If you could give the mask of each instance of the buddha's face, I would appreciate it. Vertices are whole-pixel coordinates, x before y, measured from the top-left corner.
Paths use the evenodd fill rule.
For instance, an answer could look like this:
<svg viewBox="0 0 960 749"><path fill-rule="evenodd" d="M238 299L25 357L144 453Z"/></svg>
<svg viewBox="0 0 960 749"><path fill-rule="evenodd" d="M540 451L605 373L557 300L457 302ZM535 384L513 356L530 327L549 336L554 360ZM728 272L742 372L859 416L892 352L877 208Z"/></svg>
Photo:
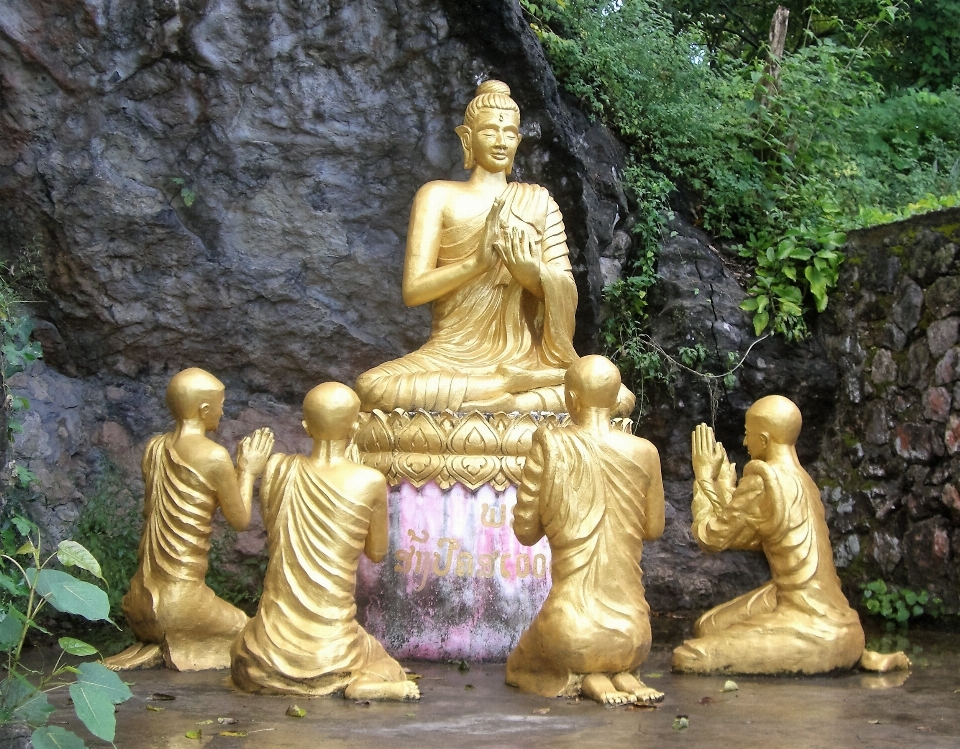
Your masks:
<svg viewBox="0 0 960 749"><path fill-rule="evenodd" d="M520 114L514 111L490 108L483 108L478 111L470 136L470 143L475 164L492 173L510 171L521 137L519 133Z"/></svg>

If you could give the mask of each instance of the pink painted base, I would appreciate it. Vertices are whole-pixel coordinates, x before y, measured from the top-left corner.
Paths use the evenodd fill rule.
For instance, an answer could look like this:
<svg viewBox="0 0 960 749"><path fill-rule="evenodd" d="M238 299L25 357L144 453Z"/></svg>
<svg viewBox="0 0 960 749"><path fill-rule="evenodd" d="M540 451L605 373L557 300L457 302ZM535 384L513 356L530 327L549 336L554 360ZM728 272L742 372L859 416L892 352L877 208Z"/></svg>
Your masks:
<svg viewBox="0 0 960 749"><path fill-rule="evenodd" d="M516 499L515 486L499 492L486 485L473 492L459 484L442 491L433 481L418 489L404 481L389 493L390 551L383 563L376 565L362 557L357 580L358 619L395 657L431 660L503 661L540 608L550 588L550 550L545 538L532 547L520 546L511 529L512 509Z"/></svg>

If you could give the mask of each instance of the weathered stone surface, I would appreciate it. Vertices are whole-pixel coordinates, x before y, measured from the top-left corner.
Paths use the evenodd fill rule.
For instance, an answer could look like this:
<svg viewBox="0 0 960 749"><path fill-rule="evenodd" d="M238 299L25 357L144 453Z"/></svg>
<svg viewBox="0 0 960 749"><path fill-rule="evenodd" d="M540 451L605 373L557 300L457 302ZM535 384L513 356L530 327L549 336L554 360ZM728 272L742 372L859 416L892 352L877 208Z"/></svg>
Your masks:
<svg viewBox="0 0 960 749"><path fill-rule="evenodd" d="M958 330L960 330L960 318L954 317L933 321L927 328L927 339L930 352L932 356L938 357L945 353L949 348L958 342Z"/></svg>
<svg viewBox="0 0 960 749"><path fill-rule="evenodd" d="M924 294L925 302L935 318L942 318L960 311L960 277L954 276L947 276L938 279L930 286Z"/></svg>
<svg viewBox="0 0 960 749"><path fill-rule="evenodd" d="M883 384L895 381L897 377L897 366L890 351L884 348L880 348L877 352L871 364L871 380L876 384Z"/></svg>
<svg viewBox="0 0 960 749"><path fill-rule="evenodd" d="M841 382L863 383L855 398L853 386L839 390L835 412L814 473L821 481L836 482L836 495L851 498L848 511L829 520L835 542L843 542L853 528L866 540L863 551L840 573L851 588L878 577L900 585L926 589L944 599L949 610L960 610L960 589L953 559L952 537L960 537L955 477L960 468L955 456L960 452L960 406L958 330L956 308L960 269L957 265L960 212L955 209L850 234L837 289L817 328L830 358L839 366ZM874 308L874 303L889 299L886 312ZM905 341L890 336L893 329L905 331ZM849 446L857 445L864 455L856 455ZM870 314L860 315L868 303Z"/></svg>
<svg viewBox="0 0 960 749"><path fill-rule="evenodd" d="M924 418L932 421L945 422L949 417L952 398L950 391L943 387L935 387L926 390L923 397L923 406Z"/></svg>

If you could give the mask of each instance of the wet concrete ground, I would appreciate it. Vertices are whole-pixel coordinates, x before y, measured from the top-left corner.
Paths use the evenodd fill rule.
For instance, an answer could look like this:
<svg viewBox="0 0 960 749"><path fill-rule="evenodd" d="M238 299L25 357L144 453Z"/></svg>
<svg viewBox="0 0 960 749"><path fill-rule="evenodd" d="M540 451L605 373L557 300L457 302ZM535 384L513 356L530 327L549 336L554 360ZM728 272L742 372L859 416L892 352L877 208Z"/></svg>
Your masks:
<svg viewBox="0 0 960 749"><path fill-rule="evenodd" d="M423 698L419 703L357 704L340 698L304 699L279 696L250 696L230 689L225 671L184 674L159 670L126 673L135 697L117 709L117 746L126 749L251 749L397 747L424 749L459 747L602 747L671 746L750 749L755 747L793 749L871 747L960 747L960 641L960 634L911 634L910 650L916 666L902 684L903 675L876 676L857 673L805 678L733 677L740 690L722 693L725 677L682 676L669 673L670 649L656 650L642 670L642 678L667 694L657 709L605 708L588 701L552 700L524 694L503 684L503 665L475 665L463 673L454 665L407 663L419 675ZM68 710L56 711L53 720L89 738ZM285 711L294 702L307 712L304 718L286 717ZM680 731L673 728L677 715L688 717L689 727ZM166 702L150 699L156 692L176 697ZM245 737L220 736L221 731L245 732ZM237 724L221 725L217 718L235 718ZM187 738L187 732L202 731L199 739ZM52 701L65 708L65 694ZM90 738L89 747L107 746Z"/></svg>

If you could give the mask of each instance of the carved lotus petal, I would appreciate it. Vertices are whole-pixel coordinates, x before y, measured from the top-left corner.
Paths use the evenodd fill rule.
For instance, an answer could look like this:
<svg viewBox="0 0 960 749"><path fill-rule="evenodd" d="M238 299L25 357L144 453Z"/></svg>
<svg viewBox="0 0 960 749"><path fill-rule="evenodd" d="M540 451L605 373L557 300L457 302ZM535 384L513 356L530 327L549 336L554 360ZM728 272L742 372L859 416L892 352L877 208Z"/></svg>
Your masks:
<svg viewBox="0 0 960 749"><path fill-rule="evenodd" d="M512 456L525 456L530 450L533 435L537 428L537 423L530 414L522 414L513 420L503 439L503 450L505 455Z"/></svg>
<svg viewBox="0 0 960 749"><path fill-rule="evenodd" d="M491 481L498 474L500 467L500 461L497 457L478 455L456 455L448 458L447 466L452 478L469 488L474 490Z"/></svg>
<svg viewBox="0 0 960 749"><path fill-rule="evenodd" d="M444 450L445 444L444 435L434 419L429 413L421 410L416 413L405 428L396 435L396 448L402 452L438 455Z"/></svg>
<svg viewBox="0 0 960 749"><path fill-rule="evenodd" d="M361 424L355 440L358 449L363 452L391 452L393 448L393 429L389 423L387 415L379 410L375 410L371 413L360 413Z"/></svg>
<svg viewBox="0 0 960 749"><path fill-rule="evenodd" d="M525 461L524 457L506 456L501 461L502 470L506 482L519 486L522 472ZM495 488L499 491L501 487L495 485Z"/></svg>
<svg viewBox="0 0 960 749"><path fill-rule="evenodd" d="M463 418L450 437L450 451L455 454L462 455L495 455L499 452L500 441L496 433L479 412L472 412Z"/></svg>
<svg viewBox="0 0 960 749"><path fill-rule="evenodd" d="M395 455L395 467L398 474L407 479L417 488L436 478L444 467L444 460L440 455L415 452L402 452Z"/></svg>

